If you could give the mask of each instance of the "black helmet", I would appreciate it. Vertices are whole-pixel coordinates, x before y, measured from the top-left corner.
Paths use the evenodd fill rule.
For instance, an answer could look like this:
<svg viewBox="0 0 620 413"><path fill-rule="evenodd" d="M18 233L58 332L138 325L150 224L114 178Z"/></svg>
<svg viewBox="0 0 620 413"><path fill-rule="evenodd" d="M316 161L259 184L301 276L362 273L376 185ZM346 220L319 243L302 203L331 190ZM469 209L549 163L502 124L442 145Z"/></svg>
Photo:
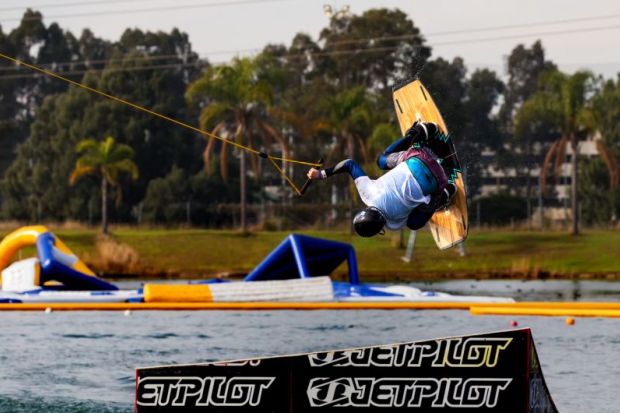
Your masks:
<svg viewBox="0 0 620 413"><path fill-rule="evenodd" d="M367 208L359 212L354 218L353 222L356 233L363 237L371 237L381 232L386 223L386 221L381 212L376 207L367 207Z"/></svg>

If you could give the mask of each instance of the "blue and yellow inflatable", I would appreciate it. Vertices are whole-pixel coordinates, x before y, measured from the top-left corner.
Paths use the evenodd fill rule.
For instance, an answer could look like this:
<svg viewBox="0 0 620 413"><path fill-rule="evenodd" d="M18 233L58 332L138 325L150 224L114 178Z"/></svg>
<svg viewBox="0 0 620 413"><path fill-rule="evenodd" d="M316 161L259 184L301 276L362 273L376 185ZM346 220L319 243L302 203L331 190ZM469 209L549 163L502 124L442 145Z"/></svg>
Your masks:
<svg viewBox="0 0 620 413"><path fill-rule="evenodd" d="M21 228L6 236L0 244L0 273L11 263L13 257L21 248L36 246L38 261L36 268L36 285L43 286L46 282L55 281L63 284L55 289L76 290L119 290L114 285L99 279L93 271L89 268L58 238L44 226L30 226Z"/></svg>

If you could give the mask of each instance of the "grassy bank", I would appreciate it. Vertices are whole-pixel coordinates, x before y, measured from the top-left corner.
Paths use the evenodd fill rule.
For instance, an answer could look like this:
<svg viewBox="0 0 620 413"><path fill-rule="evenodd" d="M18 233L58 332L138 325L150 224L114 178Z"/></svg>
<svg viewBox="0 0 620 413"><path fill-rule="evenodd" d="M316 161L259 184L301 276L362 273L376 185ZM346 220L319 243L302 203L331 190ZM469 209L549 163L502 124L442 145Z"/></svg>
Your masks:
<svg viewBox="0 0 620 413"><path fill-rule="evenodd" d="M356 249L361 273L365 279L385 280L435 278L489 278L493 277L570 278L597 278L620 279L620 231L586 231L583 235L572 237L560 232L530 232L492 231L472 232L465 245L466 257L460 257L456 249L438 251L429 233L425 231L419 232L412 262L408 264L401 260L405 250L395 248L395 235L365 239L338 232L319 232L305 231L304 234L345 242L352 243ZM250 270L289 233L282 232L260 232L249 235L243 235L233 231L199 230L116 229L113 234L117 240L134 248L140 256L140 275L197 277L224 272L242 273ZM88 263L97 263L95 249L96 231L88 229L52 229L62 240ZM347 272L344 264L340 272Z"/></svg>

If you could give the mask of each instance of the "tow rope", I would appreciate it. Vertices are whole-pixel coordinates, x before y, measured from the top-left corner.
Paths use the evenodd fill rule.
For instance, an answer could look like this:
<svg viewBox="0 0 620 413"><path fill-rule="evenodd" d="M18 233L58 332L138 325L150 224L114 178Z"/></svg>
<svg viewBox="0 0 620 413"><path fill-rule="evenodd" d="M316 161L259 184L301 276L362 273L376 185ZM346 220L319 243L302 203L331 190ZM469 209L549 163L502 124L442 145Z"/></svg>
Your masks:
<svg viewBox="0 0 620 413"><path fill-rule="evenodd" d="M18 65L60 80L106 98L126 105L132 108L162 119L174 124L188 129L203 135L220 141L251 153L256 156L270 160L274 167L297 194L302 197L303 193L277 164L276 161L289 162L314 167L320 167L320 163L315 163L275 156L238 143L227 139L191 125L147 108L134 103L65 77L55 72L27 63L6 54L0 53L1 57Z"/></svg>

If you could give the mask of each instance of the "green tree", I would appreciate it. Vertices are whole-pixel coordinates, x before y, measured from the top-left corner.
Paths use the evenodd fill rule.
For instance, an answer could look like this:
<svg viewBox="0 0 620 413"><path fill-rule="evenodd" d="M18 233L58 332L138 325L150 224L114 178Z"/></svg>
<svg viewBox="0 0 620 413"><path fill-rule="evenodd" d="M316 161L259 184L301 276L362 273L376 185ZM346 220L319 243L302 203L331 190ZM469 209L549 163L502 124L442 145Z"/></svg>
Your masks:
<svg viewBox="0 0 620 413"><path fill-rule="evenodd" d="M329 64L328 56L321 52L321 48L307 35L297 33L289 47L274 45L269 45L256 57L257 71L260 77L268 81L272 89L273 103L267 110L274 126L278 129L289 146L289 155L293 158L301 158L305 160L315 160L326 156L326 147L332 143L332 131L324 129L326 112L326 97L336 95L340 89L327 78L326 68ZM297 166L290 162L286 167L287 175L299 182L304 182L307 168ZM328 191L314 191L311 202L326 202L330 198ZM276 183L280 176L265 176L269 182ZM288 201L291 202L292 192L287 190ZM280 202L287 203L287 197L282 195ZM280 179L281 185L287 185Z"/></svg>
<svg viewBox="0 0 620 413"><path fill-rule="evenodd" d="M130 146L116 143L114 137L108 136L103 141L99 142L92 139L85 139L78 143L76 150L80 155L69 178L71 186L81 177L88 175L96 175L100 177L101 181L101 229L103 234L108 234L108 214L107 210L108 198L108 185L116 189L117 201L120 202L122 192L120 186L121 186L120 175L127 172L134 181L138 178L138 168L132 159L134 155L134 151Z"/></svg>
<svg viewBox="0 0 620 413"><path fill-rule="evenodd" d="M142 215L145 221L170 225L184 223L193 225L230 226L234 220L232 204L237 202L239 198L238 190L239 186L234 173L238 168L237 164L233 163L229 184L225 183L219 174L208 176L204 170L200 170L193 176L189 174L184 169L174 166L167 176L150 180L143 203ZM258 191L252 186L253 181L248 182L250 191Z"/></svg>
<svg viewBox="0 0 620 413"><path fill-rule="evenodd" d="M474 211L480 211L480 223L483 224L499 226L506 226L507 224L521 221L527 217L526 202L522 197L506 192L500 192L491 195L475 199L470 207Z"/></svg>
<svg viewBox="0 0 620 413"><path fill-rule="evenodd" d="M397 127L395 122L388 123L380 123L375 125L367 142L367 147L369 159L366 165L369 172L379 175L382 173L374 160L393 142L400 136L400 131Z"/></svg>
<svg viewBox="0 0 620 413"><path fill-rule="evenodd" d="M428 62L420 74L421 79L428 88L444 119L451 134L454 138L463 170L469 198L476 196L481 185L481 177L483 166L480 154L487 148L500 152L503 146L504 136L498 131L498 123L493 111L504 90L504 85L494 72L487 70L477 70L468 78L465 62L460 57L449 61L439 58Z"/></svg>
<svg viewBox="0 0 620 413"><path fill-rule="evenodd" d="M181 222L185 213L183 204L189 201L189 181L184 170L174 166L167 176L160 178L156 178L150 181L147 190L143 203L145 218L150 221L170 223L175 222Z"/></svg>
<svg viewBox="0 0 620 413"><path fill-rule="evenodd" d="M557 138L557 132L539 119L535 121L528 114L532 112L529 107L519 111L524 104L538 89L539 79L542 74L556 69L555 64L546 59L545 51L539 39L530 46L520 44L513 48L506 62L507 81L504 92L504 98L497 117L499 130L506 145L497 152L497 160L505 169L514 168L517 181L525 181L525 187L519 185L516 192L521 192L527 201L527 209L531 214L532 208L533 191L534 183L538 188L538 193L541 193L540 183L532 176L534 171L540 168L543 162L544 155L551 142ZM538 196L539 202L542 208L542 197ZM515 124L520 121L520 126Z"/></svg>
<svg viewBox="0 0 620 413"><path fill-rule="evenodd" d="M344 90L331 97L327 97L323 102L324 115L318 128L329 132L333 141L326 160L328 164L335 159L349 158L356 159L356 152L361 156L361 160L365 163L370 162L366 143L373 130L374 125L380 120L377 116L377 96L362 86L359 86ZM353 213L354 191L351 183L348 181L346 194L348 194L350 215Z"/></svg>
<svg viewBox="0 0 620 413"><path fill-rule="evenodd" d="M326 97L323 103L324 113L322 128L329 131L336 140L328 158L340 158L344 157L355 158L356 152L360 154L364 162L369 161L366 145L366 141L371 134L376 120L375 110L377 98L363 86L359 86L344 90L331 97Z"/></svg>
<svg viewBox="0 0 620 413"><path fill-rule="evenodd" d="M203 105L199 119L201 128L211 130L214 135L222 135L231 138L236 144L256 149L261 142L268 149L274 142L281 147L284 159L288 157L288 146L278 131L272 125L268 110L273 100L273 93L270 82L261 74L255 59L245 58L236 58L228 65L216 68L208 68L203 75L188 87L186 95L190 105ZM247 193L246 150L239 149L239 160L241 231L247 233ZM227 180L229 167L227 146L231 146L225 141L220 141L220 170L223 178ZM218 140L210 138L203 154L204 165L207 171L211 171L211 156ZM250 158L255 176L259 175L259 164L256 156Z"/></svg>
<svg viewBox="0 0 620 413"><path fill-rule="evenodd" d="M506 166L513 166L517 172L517 176L523 176L526 181L525 197L527 204L528 217L531 215L533 194L532 175L536 168L540 168L543 162L540 148L546 146L551 142L555 142L558 137L558 131L555 123L556 121L553 110L547 108L548 100L540 95L534 95L522 104L516 113L514 123L512 147L519 149L506 154L502 157L511 159L506 162ZM539 173L538 180L538 198L540 213L540 227L544 226L542 211L543 205L543 196L547 191L543 189L544 175ZM560 177L560 169L564 159L564 153L555 152L557 162L554 169L557 177Z"/></svg>
<svg viewBox="0 0 620 413"><path fill-rule="evenodd" d="M112 43L103 39L96 37L90 29L86 28L82 32L78 40L77 46L79 55L82 62L81 64L76 66L80 69L89 69L101 66L96 64L109 58L112 52Z"/></svg>
<svg viewBox="0 0 620 413"><path fill-rule="evenodd" d="M203 143L187 130L72 86L67 92L46 96L38 106L34 98L35 118L22 122L27 128L14 127L8 130L16 134L21 132L23 143L18 146L3 177L2 188L2 210L6 217L17 219L86 219L86 211L96 212L91 205L100 203L98 192L81 182L69 190L66 179L75 165L75 145L85 136L115 136L119 143L129 144L135 151L134 161L140 170L139 180L130 183L122 202L110 215L121 221L131 219L131 211L143 199L149 180L166 175L176 163L192 174L201 169L201 163L194 155ZM92 87L188 123L189 113L183 97L187 84L203 65L191 51L187 37L179 32L151 34L133 29L130 35L110 44L85 31L78 42L76 56L81 56L82 50L94 52L83 57L88 61L74 65L79 71L93 68L80 81ZM21 101L19 88L7 101ZM63 72L68 67L63 64L55 69ZM63 82L53 79L45 79L65 86ZM59 60L49 56L49 64Z"/></svg>
<svg viewBox="0 0 620 413"><path fill-rule="evenodd" d="M606 195L608 202L603 203L611 206L611 221L615 222L620 215L620 160L620 112L620 74L616 81L610 80L605 81L593 100L593 105L598 129L602 138L597 143L597 147L601 156L601 162L592 162L585 166L584 180L593 184L589 187L585 184L580 186L584 198L589 202L591 196L595 199ZM590 194L585 193L588 190Z"/></svg>
<svg viewBox="0 0 620 413"><path fill-rule="evenodd" d="M620 74L616 82L609 80L604 82L601 89L593 99L593 106L596 118L598 129L601 135L603 146L599 145L602 150L603 161L606 163L610 176L610 180L611 186L617 186L620 182L620 163L617 161L620 157Z"/></svg>
<svg viewBox="0 0 620 413"><path fill-rule="evenodd" d="M420 73L420 79L427 87L432 96L434 101L440 110L450 130L455 131L460 131L465 123L465 114L463 110L463 104L467 95L467 69L462 58L458 57L450 61L440 58L435 59L428 62Z"/></svg>
<svg viewBox="0 0 620 413"><path fill-rule="evenodd" d="M454 129L449 125L449 129L454 132L455 143L459 154L459 158L466 174L467 193L470 198L474 197L478 194L482 184L481 178L484 165L481 161L481 153L486 149L490 149L497 153L502 152L505 141L504 136L500 133L498 121L493 111L504 91L504 84L495 73L486 69L477 70L466 80L465 99L463 103L463 113L465 117L461 129ZM496 167L498 163L497 156L494 161Z"/></svg>
<svg viewBox="0 0 620 413"><path fill-rule="evenodd" d="M289 87L294 86L301 87L311 81L318 76L321 76L325 65L326 57L321 52L320 46L307 34L299 33L291 40L291 44L284 54L280 57L284 59L284 66L291 76L291 81L287 86Z"/></svg>
<svg viewBox="0 0 620 413"><path fill-rule="evenodd" d="M500 121L506 133L510 134L512 130L514 117L516 112L523 103L538 90L539 78L543 73L556 70L556 66L553 62L546 60L544 49L540 40L538 40L529 48L522 44L520 44L513 49L507 59L507 69L508 79L505 92L504 101L500 109L499 116Z"/></svg>
<svg viewBox="0 0 620 413"><path fill-rule="evenodd" d="M3 151L0 155L0 175L2 175L15 156L15 150L18 144L24 141L28 134L28 130L38 108L47 94L64 92L68 86L61 82L53 81L48 78L35 75L17 67L11 62L1 59L0 64L1 71L0 82L0 131ZM0 48L2 52L26 62L42 65L46 65L55 62L62 62L55 70L66 71L71 69L69 62L73 59L79 59L74 38L69 32L63 32L58 25L54 23L47 27L43 24L43 15L27 8L19 25L6 35L0 29Z"/></svg>
<svg viewBox="0 0 620 413"><path fill-rule="evenodd" d="M71 194L66 182L75 162L75 145L80 138L72 139L71 126L74 121L73 117L86 103L85 95L74 96L71 100L67 93L45 98L30 128L30 134L24 143L17 147L17 153L4 175L2 184L3 212L7 218L37 221L44 217L60 220L78 216L73 214L86 209L86 205L80 205L74 210L73 195L77 199L82 199L87 202L91 194L80 184Z"/></svg>
<svg viewBox="0 0 620 413"><path fill-rule="evenodd" d="M570 75L566 75L558 71L550 71L541 78L539 90L526 101L523 106L527 116L521 116L530 122L537 118L543 119L554 127L560 136L546 154L541 173L541 183L544 190L546 186L546 179L548 168L554 160L557 167L563 163L567 145L570 145L572 151L571 162L571 191L572 233L576 236L579 232L578 201L578 160L579 142L593 132L596 126L590 99L594 80L591 73L583 71Z"/></svg>
<svg viewBox="0 0 620 413"><path fill-rule="evenodd" d="M580 160L578 189L581 201L582 218L586 224L613 225L617 220L620 213L620 190L616 182L610 182L610 169L608 165L600 159L592 158ZM618 166L615 164L616 172Z"/></svg>
<svg viewBox="0 0 620 413"><path fill-rule="evenodd" d="M322 30L320 38L324 43L323 49L332 63L325 66L331 78L344 88L349 88L359 85L380 92L386 101L390 101L391 86L397 81L416 74L430 56L431 52L419 30L404 12L397 9L393 10L382 8L368 10L360 15L351 15L331 18L329 27Z"/></svg>

